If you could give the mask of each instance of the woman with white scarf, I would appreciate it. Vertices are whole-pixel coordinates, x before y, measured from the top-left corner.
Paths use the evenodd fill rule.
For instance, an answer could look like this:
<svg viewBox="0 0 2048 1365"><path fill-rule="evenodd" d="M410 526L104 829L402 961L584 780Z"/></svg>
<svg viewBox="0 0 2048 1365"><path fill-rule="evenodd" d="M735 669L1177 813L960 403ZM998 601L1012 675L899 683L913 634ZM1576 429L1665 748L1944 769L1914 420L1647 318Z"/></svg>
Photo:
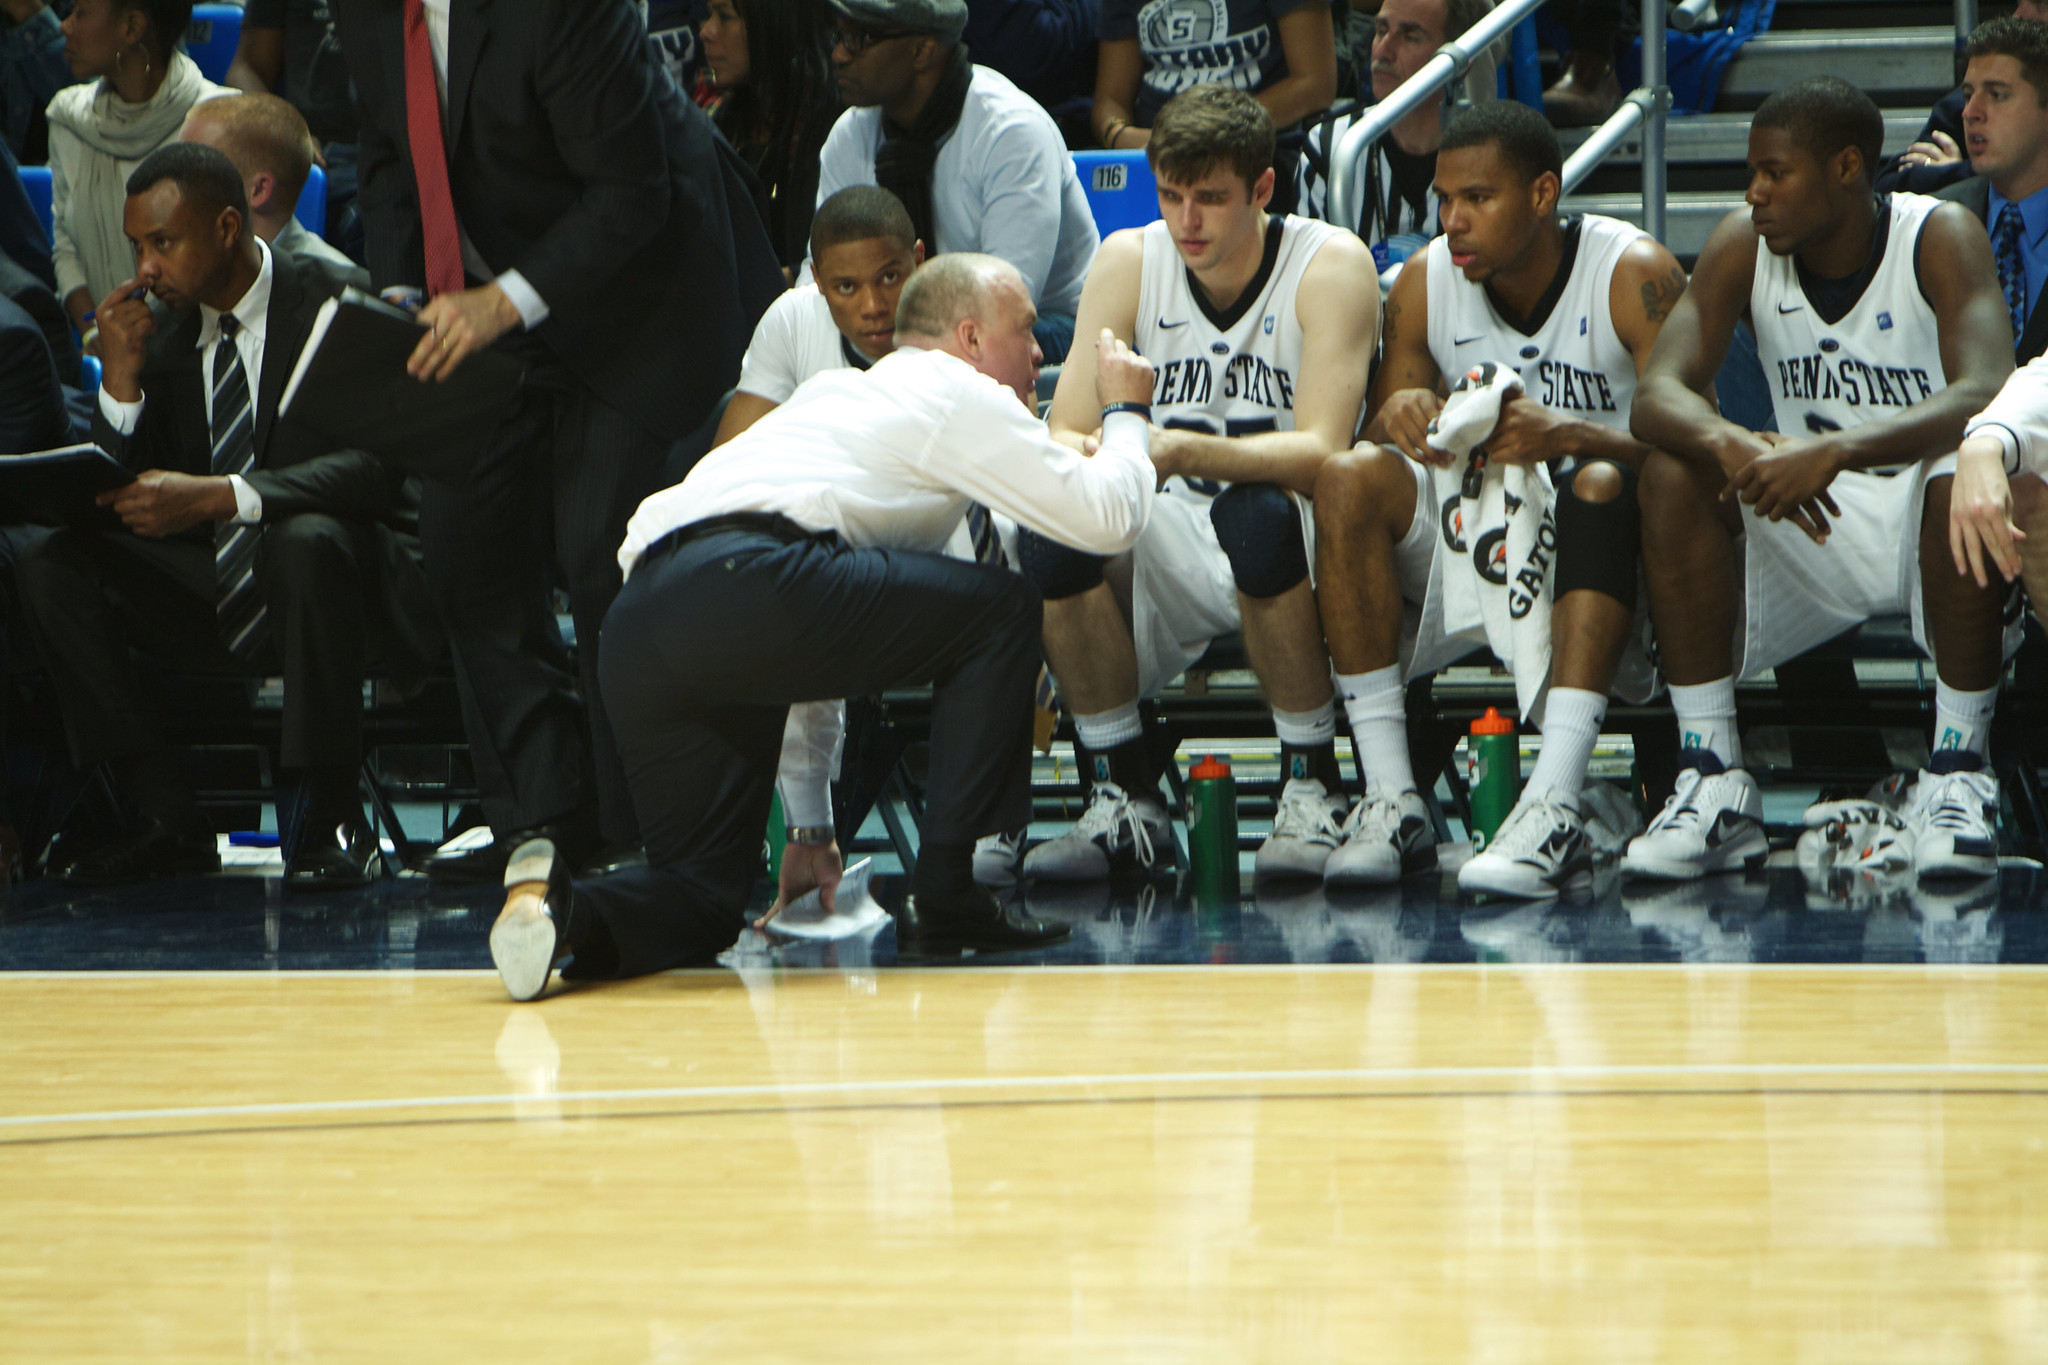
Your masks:
<svg viewBox="0 0 2048 1365"><path fill-rule="evenodd" d="M148 154L175 139L189 109L206 99L238 92L209 82L179 46L191 18L192 0L80 0L62 27L72 72L84 83L61 90L48 105L49 155L53 181L54 259L59 293L73 322L86 338L86 351L96 354L96 338L85 319L118 285L134 277L134 256L123 230L127 177Z"/></svg>

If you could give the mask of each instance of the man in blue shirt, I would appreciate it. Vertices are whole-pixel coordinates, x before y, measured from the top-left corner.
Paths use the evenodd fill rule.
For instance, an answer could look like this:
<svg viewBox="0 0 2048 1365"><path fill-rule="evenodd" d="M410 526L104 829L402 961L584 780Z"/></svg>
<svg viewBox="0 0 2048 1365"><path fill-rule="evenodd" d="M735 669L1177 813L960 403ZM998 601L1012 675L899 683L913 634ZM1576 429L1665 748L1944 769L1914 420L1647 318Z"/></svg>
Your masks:
<svg viewBox="0 0 2048 1365"><path fill-rule="evenodd" d="M1986 222L2017 341L2014 357L2022 364L2048 350L2048 309L2037 307L2048 278L2048 22L2014 17L1989 20L1971 35L1966 49L1968 62L1962 87L1964 147L1975 175L1942 191L1940 196L1963 203Z"/></svg>

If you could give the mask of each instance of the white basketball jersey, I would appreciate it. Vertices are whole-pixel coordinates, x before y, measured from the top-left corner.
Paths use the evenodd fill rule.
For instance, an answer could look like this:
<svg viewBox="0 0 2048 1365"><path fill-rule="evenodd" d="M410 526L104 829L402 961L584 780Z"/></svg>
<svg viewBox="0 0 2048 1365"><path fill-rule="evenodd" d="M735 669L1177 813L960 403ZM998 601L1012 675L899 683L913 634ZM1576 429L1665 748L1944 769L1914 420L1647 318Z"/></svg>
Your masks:
<svg viewBox="0 0 2048 1365"><path fill-rule="evenodd" d="M1483 285L1468 280L1451 262L1448 237L1434 238L1425 255L1427 273L1428 348L1440 372L1451 382L1480 362L1490 361L1520 374L1526 395L1549 408L1626 433L1636 376L1635 360L1614 329L1610 306L1611 277L1624 250L1647 234L1633 225L1595 214L1578 218L1576 247L1564 285L1546 317L1526 334L1501 317Z"/></svg>
<svg viewBox="0 0 2048 1365"><path fill-rule="evenodd" d="M1193 281L1164 221L1155 221L1144 229L1141 280L1135 331L1136 350L1155 365L1153 420L1161 426L1232 436L1295 430L1295 387L1304 339L1295 306L1302 276L1319 248L1344 232L1332 225L1291 216L1269 218L1266 254L1260 270L1231 309L1214 310ZM1212 481L1173 478L1166 492L1213 497L1222 487Z"/></svg>
<svg viewBox="0 0 2048 1365"><path fill-rule="evenodd" d="M1881 261L1856 303L1835 323L1829 324L1817 313L1798 280L1796 256L1774 256L1759 238L1750 312L1762 365L1771 388L1778 430L1791 437L1818 434L1888 417L1945 389L1937 317L1920 290L1916 255L1924 222L1941 201L1924 195L1897 193L1889 196L1887 236Z"/></svg>

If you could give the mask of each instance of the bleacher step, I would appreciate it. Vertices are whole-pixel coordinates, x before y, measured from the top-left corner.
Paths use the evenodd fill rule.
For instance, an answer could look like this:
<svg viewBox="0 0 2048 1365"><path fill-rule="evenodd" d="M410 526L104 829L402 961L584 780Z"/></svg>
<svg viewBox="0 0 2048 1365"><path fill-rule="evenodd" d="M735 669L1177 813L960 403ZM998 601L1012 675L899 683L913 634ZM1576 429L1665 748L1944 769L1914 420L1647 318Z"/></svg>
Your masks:
<svg viewBox="0 0 2048 1365"><path fill-rule="evenodd" d="M1740 164L1746 159L1750 112L1728 112L1672 117L1666 130L1667 164L1675 168L1689 164ZM1924 125L1927 117L1925 109L1899 109L1885 112L1885 150L1888 155L1906 150ZM1601 165L1605 166L1640 164L1640 142L1632 140L1620 145ZM1567 157L1594 131L1594 129L1559 130L1559 140Z"/></svg>
<svg viewBox="0 0 2048 1365"><path fill-rule="evenodd" d="M1666 196L1667 229L1664 245L1681 258L1694 258L1703 248L1713 230L1727 213L1743 206L1741 194L1706 192L1675 192ZM1597 213L1640 225L1642 217L1642 202L1639 194L1610 193L1568 196L1562 203L1566 213Z"/></svg>
<svg viewBox="0 0 2048 1365"><path fill-rule="evenodd" d="M1954 85L1955 33L1951 27L1914 27L1766 32L1750 39L1726 70L1720 89L1723 99L1757 99L1812 74L1842 74L1876 97L1882 92L1947 90Z"/></svg>

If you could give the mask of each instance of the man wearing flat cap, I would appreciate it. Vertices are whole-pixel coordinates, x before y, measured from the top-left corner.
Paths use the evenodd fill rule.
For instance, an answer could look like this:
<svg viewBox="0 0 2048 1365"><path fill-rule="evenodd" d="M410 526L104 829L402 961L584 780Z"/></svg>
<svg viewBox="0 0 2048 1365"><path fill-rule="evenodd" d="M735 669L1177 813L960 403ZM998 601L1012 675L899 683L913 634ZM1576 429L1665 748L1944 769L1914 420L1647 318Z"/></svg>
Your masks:
<svg viewBox="0 0 2048 1365"><path fill-rule="evenodd" d="M960 40L967 23L966 0L833 0L839 33L832 56L842 98L850 106L833 128L822 151L818 203L850 185L876 184L893 192L909 211L919 237L935 253L979 251L1007 260L1023 275L1039 314L1036 336L1048 364L1063 359L1071 343L1074 311L1100 239L1063 137L1047 112L1000 73L972 63Z"/></svg>

